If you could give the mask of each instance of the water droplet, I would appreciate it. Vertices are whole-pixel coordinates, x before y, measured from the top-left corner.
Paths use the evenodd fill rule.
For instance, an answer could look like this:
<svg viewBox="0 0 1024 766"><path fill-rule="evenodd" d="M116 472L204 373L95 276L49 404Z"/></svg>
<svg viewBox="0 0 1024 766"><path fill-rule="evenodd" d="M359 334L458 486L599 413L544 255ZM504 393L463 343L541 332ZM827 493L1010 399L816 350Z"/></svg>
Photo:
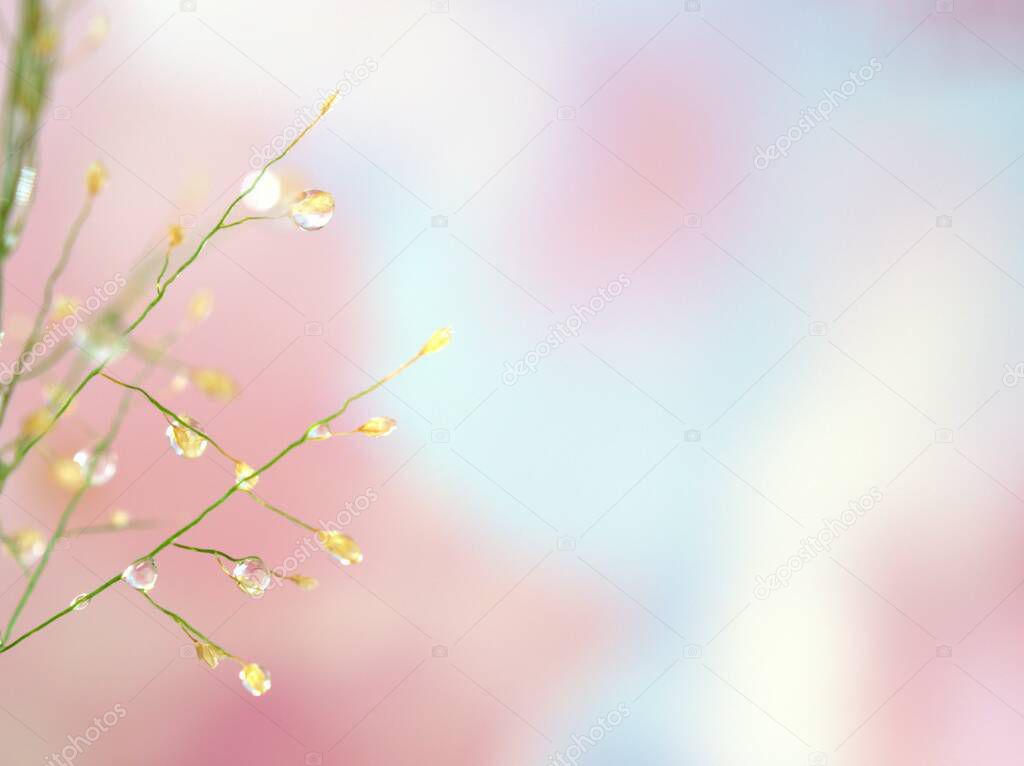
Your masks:
<svg viewBox="0 0 1024 766"><path fill-rule="evenodd" d="M312 427L307 431L307 438L313 440L324 440L329 439L333 435L328 425L324 424L319 424Z"/></svg>
<svg viewBox="0 0 1024 766"><path fill-rule="evenodd" d="M117 469L117 457L115 453L108 451L98 457L93 467L91 484L99 486L106 484L115 476ZM83 477L87 475L89 462L92 456L88 450L81 450L74 455L73 460L80 467Z"/></svg>
<svg viewBox="0 0 1024 766"><path fill-rule="evenodd" d="M255 598L262 596L271 583L271 575L263 560L258 557L249 557L237 562L231 574L242 591Z"/></svg>
<svg viewBox="0 0 1024 766"><path fill-rule="evenodd" d="M87 593L81 593L71 600L69 605L76 611L80 611L88 607L90 602Z"/></svg>
<svg viewBox="0 0 1024 766"><path fill-rule="evenodd" d="M255 487L259 480L259 475L256 475L244 481L241 480L254 472L255 468L244 462L240 461L235 464L235 477L241 491L250 491Z"/></svg>
<svg viewBox="0 0 1024 766"><path fill-rule="evenodd" d="M292 205L290 215L293 222L301 229L307 231L313 231L318 230L326 226L333 216L335 205L333 196L328 192L317 190L309 190L302 193Z"/></svg>
<svg viewBox="0 0 1024 766"><path fill-rule="evenodd" d="M19 175L15 191L15 201L20 206L27 205L33 194L37 172L33 167L23 166Z"/></svg>
<svg viewBox="0 0 1024 766"><path fill-rule="evenodd" d="M239 676L245 689L250 692L253 696L260 696L270 690L271 686L271 676L269 672L264 670L256 663L251 663L244 666L240 672Z"/></svg>
<svg viewBox="0 0 1024 766"><path fill-rule="evenodd" d="M278 203L281 193L281 184L278 178L272 172L267 171L251 191L243 198L243 203L250 209L256 212L264 212L271 209ZM242 181L241 192L245 192L256 180L259 176L259 171L254 171L246 176Z"/></svg>
<svg viewBox="0 0 1024 766"><path fill-rule="evenodd" d="M176 422L167 427L166 432L170 445L177 455L189 459L193 459L201 457L207 447L208 441L180 422ZM183 416L183 421L193 427L201 430L200 424L193 419Z"/></svg>
<svg viewBox="0 0 1024 766"><path fill-rule="evenodd" d="M155 586L158 576L157 566L154 560L150 559L141 559L126 568L122 574L122 580L132 587L143 592L147 592Z"/></svg>
<svg viewBox="0 0 1024 766"><path fill-rule="evenodd" d="M74 340L77 347L93 361L97 364L108 363L116 359L125 352L127 345L121 334L114 328L101 324L88 327L80 327L76 332Z"/></svg>
<svg viewBox="0 0 1024 766"><path fill-rule="evenodd" d="M14 532L11 536L11 542L14 549L15 558L24 566L31 566L41 557L47 545L41 533L34 529L28 528Z"/></svg>

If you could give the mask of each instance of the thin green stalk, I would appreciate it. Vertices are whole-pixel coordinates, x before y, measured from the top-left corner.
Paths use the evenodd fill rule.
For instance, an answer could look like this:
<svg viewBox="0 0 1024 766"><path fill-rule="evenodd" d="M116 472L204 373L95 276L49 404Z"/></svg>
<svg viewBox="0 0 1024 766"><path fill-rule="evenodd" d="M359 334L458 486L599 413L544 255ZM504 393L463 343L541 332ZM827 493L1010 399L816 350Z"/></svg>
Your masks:
<svg viewBox="0 0 1024 766"><path fill-rule="evenodd" d="M325 108L319 116L307 126L276 156L266 163L249 186L233 199L216 224L200 241L193 252L172 274L167 280L159 285L154 296L134 321L129 324L122 333L122 337L127 338L148 316L151 312L162 300L167 290L189 267L198 258L208 241L225 227L225 222L235 208L256 186L270 167L286 157L294 147L322 118L326 112ZM13 472L20 464L32 448L44 437L86 386L103 371L108 362L104 361L91 370L73 391L64 403L54 414L52 421L47 427L20 446L12 463L7 472Z"/></svg>
<svg viewBox="0 0 1024 766"><path fill-rule="evenodd" d="M226 559L235 563L242 561L245 557L234 557L224 552L217 549L195 547L179 543L173 543L174 547L186 550L210 555Z"/></svg>
<svg viewBox="0 0 1024 766"><path fill-rule="evenodd" d="M42 328L52 308L53 296L56 283L65 270L81 231L92 210L94 197L88 193L86 199L79 213L73 222L63 245L61 254L45 283L42 301L24 345L15 362L15 369L10 383L6 386L0 399L0 425L3 424L12 396L20 378L27 371L20 361L31 352L32 347L40 340Z"/></svg>
<svg viewBox="0 0 1024 766"><path fill-rule="evenodd" d="M326 425L346 412L352 403L375 391L395 376L393 372L366 389L349 397L338 410L310 425L301 436L290 443L251 475L263 474L298 447L310 440L308 434L311 429L319 425ZM135 559L155 558L159 553L175 543L182 536L195 527L239 490L239 484L234 484L217 499L205 508L194 518L162 541L148 553ZM7 652L25 640L73 611L73 607L67 607L15 639L0 646L0 654ZM87 594L84 599L90 600L120 581L120 574L112 577ZM422 355L418 355L398 369L403 370L419 359Z"/></svg>
<svg viewBox="0 0 1024 766"><path fill-rule="evenodd" d="M142 592L143 597L154 607L177 623L194 641L197 638L210 645L226 656L233 658L231 654L218 645L189 623L185 618L173 611L162 606L158 603L146 592Z"/></svg>

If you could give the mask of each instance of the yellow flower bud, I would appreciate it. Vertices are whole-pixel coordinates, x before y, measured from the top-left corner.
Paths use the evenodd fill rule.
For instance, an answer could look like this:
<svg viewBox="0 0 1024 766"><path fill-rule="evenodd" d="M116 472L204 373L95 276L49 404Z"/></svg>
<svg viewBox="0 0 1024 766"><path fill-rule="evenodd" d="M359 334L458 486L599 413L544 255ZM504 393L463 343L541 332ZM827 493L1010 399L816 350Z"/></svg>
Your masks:
<svg viewBox="0 0 1024 766"><path fill-rule="evenodd" d="M421 349L418 356L424 356L442 350L450 343L453 336L453 331L451 327L446 327L435 331Z"/></svg>
<svg viewBox="0 0 1024 766"><path fill-rule="evenodd" d="M241 491L251 491L259 481L260 475L255 475L244 481L242 480L247 476L254 473L255 469L250 465L243 461L235 462L235 477Z"/></svg>
<svg viewBox="0 0 1024 766"><path fill-rule="evenodd" d="M374 417L356 429L356 432L377 438L386 436L393 432L397 426L397 422L393 418L387 417Z"/></svg>
<svg viewBox="0 0 1024 766"><path fill-rule="evenodd" d="M325 550L343 566L347 566L351 564L360 564L363 560L363 555L359 546L351 537L340 532L327 530L319 530L316 535L317 540L321 546Z"/></svg>
<svg viewBox="0 0 1024 766"><path fill-rule="evenodd" d="M86 184L87 192L92 196L96 196L103 188L106 185L108 176L106 170L98 161L94 161L87 170L86 175Z"/></svg>
<svg viewBox="0 0 1024 766"><path fill-rule="evenodd" d="M131 521L130 515L124 509L117 509L110 515L110 523L112 527L119 529L126 528Z"/></svg>
<svg viewBox="0 0 1024 766"><path fill-rule="evenodd" d="M188 307L188 315L192 320L197 322L206 319L211 313L213 309L213 296L211 292L205 290L197 293L190 301Z"/></svg>
<svg viewBox="0 0 1024 766"><path fill-rule="evenodd" d="M197 657L211 668L216 668L224 654L218 649L211 644L205 642L201 642L196 644L195 648Z"/></svg>
<svg viewBox="0 0 1024 766"><path fill-rule="evenodd" d="M51 465L51 476L55 483L62 488L73 492L78 490L84 485L86 477L82 468L77 462L70 458L59 458Z"/></svg>
<svg viewBox="0 0 1024 766"><path fill-rule="evenodd" d="M190 371L191 381L199 390L215 399L225 402L232 400L238 391L238 387L234 380L225 373L211 368L195 368Z"/></svg>
<svg viewBox="0 0 1024 766"><path fill-rule="evenodd" d="M317 579L299 574L295 574L287 577L287 579L295 584L299 587L305 590L314 590L319 584Z"/></svg>
<svg viewBox="0 0 1024 766"><path fill-rule="evenodd" d="M184 239L184 229L179 225L175 224L168 228L168 245L172 248L181 244Z"/></svg>

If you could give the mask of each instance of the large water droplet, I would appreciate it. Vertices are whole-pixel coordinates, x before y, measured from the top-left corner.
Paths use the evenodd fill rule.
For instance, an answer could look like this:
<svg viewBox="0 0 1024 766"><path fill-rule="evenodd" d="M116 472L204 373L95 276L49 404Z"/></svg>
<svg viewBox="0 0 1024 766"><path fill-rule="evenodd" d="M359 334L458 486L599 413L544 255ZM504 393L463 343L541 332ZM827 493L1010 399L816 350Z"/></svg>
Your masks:
<svg viewBox="0 0 1024 766"><path fill-rule="evenodd" d="M98 486L106 484L115 476L117 469L117 457L115 453L108 451L98 457L93 466L91 484ZM73 461L80 466L83 476L87 475L88 467L92 454L87 450L81 450L74 455Z"/></svg>
<svg viewBox="0 0 1024 766"><path fill-rule="evenodd" d="M231 574L242 591L255 598L262 596L271 583L271 574L261 558L256 557L249 557L237 562Z"/></svg>
<svg viewBox="0 0 1024 766"><path fill-rule="evenodd" d="M311 440L325 440L331 438L333 434L330 429L326 424L319 424L312 427L307 431L307 438Z"/></svg>
<svg viewBox="0 0 1024 766"><path fill-rule="evenodd" d="M209 442L181 423L177 421L167 427L166 432L170 445L177 455L190 459L199 458L204 452ZM193 419L183 416L183 420L189 425L201 430L199 423Z"/></svg>
<svg viewBox="0 0 1024 766"><path fill-rule="evenodd" d="M157 566L154 560L150 559L142 559L127 567L122 574L122 580L134 588L143 592L147 592L155 586L158 576Z"/></svg>
<svg viewBox="0 0 1024 766"><path fill-rule="evenodd" d="M307 231L314 231L323 228L332 218L335 207L334 198L330 193L318 190L309 190L302 193L292 205L290 212L291 220L301 229Z"/></svg>

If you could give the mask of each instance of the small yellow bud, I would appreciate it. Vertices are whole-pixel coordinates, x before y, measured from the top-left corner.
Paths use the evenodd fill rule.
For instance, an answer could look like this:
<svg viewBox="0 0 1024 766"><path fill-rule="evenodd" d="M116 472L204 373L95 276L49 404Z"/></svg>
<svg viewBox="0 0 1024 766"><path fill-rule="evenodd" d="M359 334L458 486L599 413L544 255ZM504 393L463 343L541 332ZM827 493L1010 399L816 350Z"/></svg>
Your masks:
<svg viewBox="0 0 1024 766"><path fill-rule="evenodd" d="M37 54L44 57L50 55L56 50L59 38L56 28L48 26L40 30L36 35L33 41L33 46Z"/></svg>
<svg viewBox="0 0 1024 766"><path fill-rule="evenodd" d="M197 657L211 668L216 668L224 654L218 649L211 644L204 642L198 642L195 647Z"/></svg>
<svg viewBox="0 0 1024 766"><path fill-rule="evenodd" d="M49 428L53 421L53 414L49 409L44 407L33 411L25 418L22 424L21 432L22 438L33 438L41 435Z"/></svg>
<svg viewBox="0 0 1024 766"><path fill-rule="evenodd" d="M418 356L424 356L442 350L450 343L453 336L453 331L451 327L446 327L435 331L421 349Z"/></svg>
<svg viewBox="0 0 1024 766"><path fill-rule="evenodd" d="M343 566L347 566L351 564L360 564L363 560L363 555L359 546L351 537L340 532L327 530L319 530L316 535L317 540L321 546L325 550Z"/></svg>
<svg viewBox="0 0 1024 766"><path fill-rule="evenodd" d="M169 227L168 232L168 245L173 248L181 244L184 239L184 229L179 225L176 224Z"/></svg>
<svg viewBox="0 0 1024 766"><path fill-rule="evenodd" d="M131 521L130 515L124 509L117 509L110 515L110 525L117 529L122 529L128 526Z"/></svg>
<svg viewBox="0 0 1024 766"><path fill-rule="evenodd" d="M356 429L356 432L377 438L386 436L393 432L397 426L397 422L393 418L387 417L374 417Z"/></svg>
<svg viewBox="0 0 1024 766"><path fill-rule="evenodd" d="M317 579L299 574L295 574L287 577L287 579L295 584L299 587L305 590L314 590L319 584Z"/></svg>
<svg viewBox="0 0 1024 766"><path fill-rule="evenodd" d="M270 673L264 670L256 663L245 664L239 674L244 687L254 696L261 696L271 689L271 680Z"/></svg>
<svg viewBox="0 0 1024 766"><path fill-rule="evenodd" d="M55 483L62 488L73 492L79 490L85 483L86 478L81 465L70 458L59 458L51 465L51 476Z"/></svg>
<svg viewBox="0 0 1024 766"><path fill-rule="evenodd" d="M255 475L244 481L242 480L247 476L254 473L255 469L250 465L243 461L235 462L235 477L241 491L250 491L255 487L259 480L259 475Z"/></svg>
<svg viewBox="0 0 1024 766"><path fill-rule="evenodd" d="M87 170L86 177L86 187L88 192L91 196L95 196L103 189L107 182L107 173L105 169L98 161L94 161Z"/></svg>
<svg viewBox="0 0 1024 766"><path fill-rule="evenodd" d="M215 399L225 402L231 401L238 392L238 387L234 380L225 373L211 368L195 368L190 371L191 381L199 390Z"/></svg>
<svg viewBox="0 0 1024 766"><path fill-rule="evenodd" d="M339 90L333 90L326 98L321 106L320 111L320 116L326 115L332 108L339 94Z"/></svg>
<svg viewBox="0 0 1024 766"><path fill-rule="evenodd" d="M102 43L109 33L109 18L103 14L98 14L89 21L87 29L86 36L89 43L95 47Z"/></svg>
<svg viewBox="0 0 1024 766"><path fill-rule="evenodd" d="M213 296L210 291L204 290L197 293L190 301L188 307L188 314L191 319L196 322L204 320L212 313L213 307Z"/></svg>
<svg viewBox="0 0 1024 766"><path fill-rule="evenodd" d="M68 317L73 316L81 307L78 301L73 298L61 296L57 298L53 306L52 317L53 321L58 322Z"/></svg>

